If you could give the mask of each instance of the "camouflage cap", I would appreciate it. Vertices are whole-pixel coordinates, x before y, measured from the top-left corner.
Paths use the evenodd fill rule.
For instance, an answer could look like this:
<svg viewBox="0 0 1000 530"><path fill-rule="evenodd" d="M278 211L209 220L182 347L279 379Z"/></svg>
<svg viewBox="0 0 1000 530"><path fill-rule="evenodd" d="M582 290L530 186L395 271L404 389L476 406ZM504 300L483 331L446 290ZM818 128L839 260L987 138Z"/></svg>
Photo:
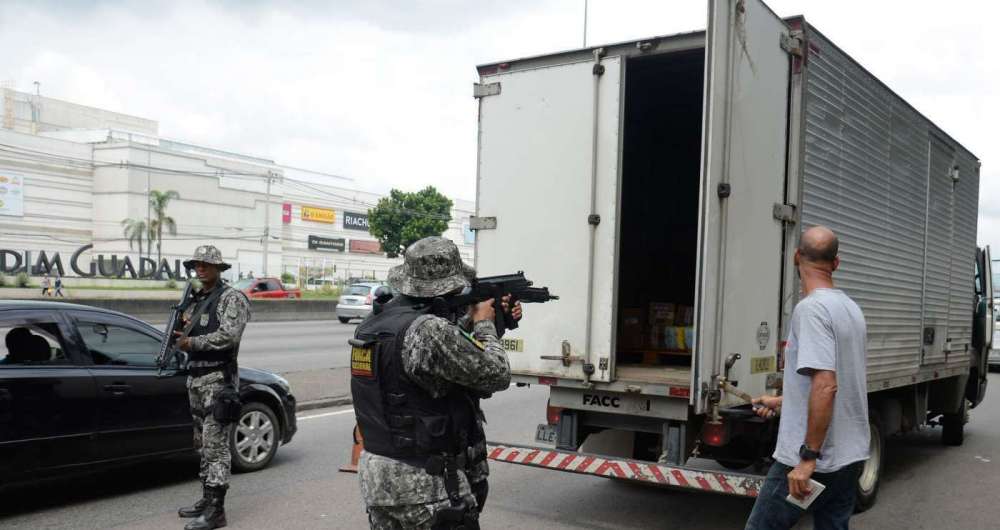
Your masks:
<svg viewBox="0 0 1000 530"><path fill-rule="evenodd" d="M474 270L462 262L457 246L450 239L434 236L422 239L409 246L404 253L404 263L390 269L387 280L389 285L404 295L423 298L442 296L470 285L470 280L475 274Z"/></svg>
<svg viewBox="0 0 1000 530"><path fill-rule="evenodd" d="M212 245L204 245L197 247L192 258L183 262L185 268L191 269L199 262L215 265L222 271L228 270L231 266L227 263L223 261L221 251L216 247Z"/></svg>

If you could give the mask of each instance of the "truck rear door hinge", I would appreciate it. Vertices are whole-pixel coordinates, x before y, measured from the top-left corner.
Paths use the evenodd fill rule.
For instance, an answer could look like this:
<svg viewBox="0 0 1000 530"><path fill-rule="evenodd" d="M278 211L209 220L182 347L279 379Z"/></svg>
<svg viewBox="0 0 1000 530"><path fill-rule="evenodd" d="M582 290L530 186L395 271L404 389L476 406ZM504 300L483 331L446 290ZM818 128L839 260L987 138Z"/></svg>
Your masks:
<svg viewBox="0 0 1000 530"><path fill-rule="evenodd" d="M493 96L501 94L501 85L498 81L493 83L485 83L487 84L474 83L474 87L473 94L474 98L482 98L488 96Z"/></svg>
<svg viewBox="0 0 1000 530"><path fill-rule="evenodd" d="M795 56L800 57L804 57L804 45L803 32L800 30L794 30L787 34L781 33L779 43L781 48L788 53Z"/></svg>
<svg viewBox="0 0 1000 530"><path fill-rule="evenodd" d="M796 217L796 206L793 204L789 204L775 203L773 206L773 217L776 219L789 224L795 224L797 220Z"/></svg>

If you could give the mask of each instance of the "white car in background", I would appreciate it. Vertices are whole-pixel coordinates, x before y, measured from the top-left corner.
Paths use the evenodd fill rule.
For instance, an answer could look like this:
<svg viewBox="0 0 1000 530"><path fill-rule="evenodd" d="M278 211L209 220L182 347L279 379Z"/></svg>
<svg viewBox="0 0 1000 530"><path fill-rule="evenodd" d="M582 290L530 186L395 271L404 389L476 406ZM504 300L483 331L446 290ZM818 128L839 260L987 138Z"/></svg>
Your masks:
<svg viewBox="0 0 1000 530"><path fill-rule="evenodd" d="M1000 311L998 311L995 316L994 323L994 328L992 346L988 358L988 369L991 371L996 369L1000 369L1000 320L997 319L1000 317ZM1000 304L996 307L1000 308Z"/></svg>
<svg viewBox="0 0 1000 530"><path fill-rule="evenodd" d="M364 282L352 284L346 287L339 298L335 311L338 319L341 323L348 323L351 319L358 318L363 319L371 313L373 305L375 289L385 284L378 282Z"/></svg>

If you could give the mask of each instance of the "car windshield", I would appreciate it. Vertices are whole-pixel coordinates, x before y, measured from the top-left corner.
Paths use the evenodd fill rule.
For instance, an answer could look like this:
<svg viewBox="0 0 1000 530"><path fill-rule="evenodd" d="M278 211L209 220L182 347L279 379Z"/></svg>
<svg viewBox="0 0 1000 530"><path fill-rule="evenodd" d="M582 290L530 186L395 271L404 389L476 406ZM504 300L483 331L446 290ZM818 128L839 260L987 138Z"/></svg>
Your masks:
<svg viewBox="0 0 1000 530"><path fill-rule="evenodd" d="M362 296L366 296L371 292L371 287L363 285L353 285L346 288L344 292L345 295Z"/></svg>
<svg viewBox="0 0 1000 530"><path fill-rule="evenodd" d="M234 288L241 290L248 289L252 284L254 280L250 279L245 279L237 281L234 285Z"/></svg>

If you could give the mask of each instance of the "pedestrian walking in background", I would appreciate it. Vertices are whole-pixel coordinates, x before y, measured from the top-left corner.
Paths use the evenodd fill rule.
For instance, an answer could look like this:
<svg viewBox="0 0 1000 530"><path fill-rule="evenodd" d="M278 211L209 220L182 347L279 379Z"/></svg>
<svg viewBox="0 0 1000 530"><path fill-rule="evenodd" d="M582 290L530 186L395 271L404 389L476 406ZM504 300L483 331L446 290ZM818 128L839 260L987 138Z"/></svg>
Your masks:
<svg viewBox="0 0 1000 530"><path fill-rule="evenodd" d="M54 284L54 296L60 297L64 297L62 289L62 281L61 276L57 273L55 277Z"/></svg>
<svg viewBox="0 0 1000 530"><path fill-rule="evenodd" d="M803 233L795 258L804 296L793 311L785 355L783 396L763 396L754 400L759 415L770 418L780 410L779 433L772 465L746 525L746 530L785 530L794 526L806 511L785 500L787 495L804 500L812 491L811 479L826 486L809 507L817 530L847 529L856 501L858 478L869 453L870 433L868 422L866 374L866 325L861 308L843 292L834 288L833 273L839 266L838 241L834 233L826 227L813 227Z"/></svg>
<svg viewBox="0 0 1000 530"><path fill-rule="evenodd" d="M41 281L42 293L40 293L44 296L50 296L51 280L47 273Z"/></svg>

